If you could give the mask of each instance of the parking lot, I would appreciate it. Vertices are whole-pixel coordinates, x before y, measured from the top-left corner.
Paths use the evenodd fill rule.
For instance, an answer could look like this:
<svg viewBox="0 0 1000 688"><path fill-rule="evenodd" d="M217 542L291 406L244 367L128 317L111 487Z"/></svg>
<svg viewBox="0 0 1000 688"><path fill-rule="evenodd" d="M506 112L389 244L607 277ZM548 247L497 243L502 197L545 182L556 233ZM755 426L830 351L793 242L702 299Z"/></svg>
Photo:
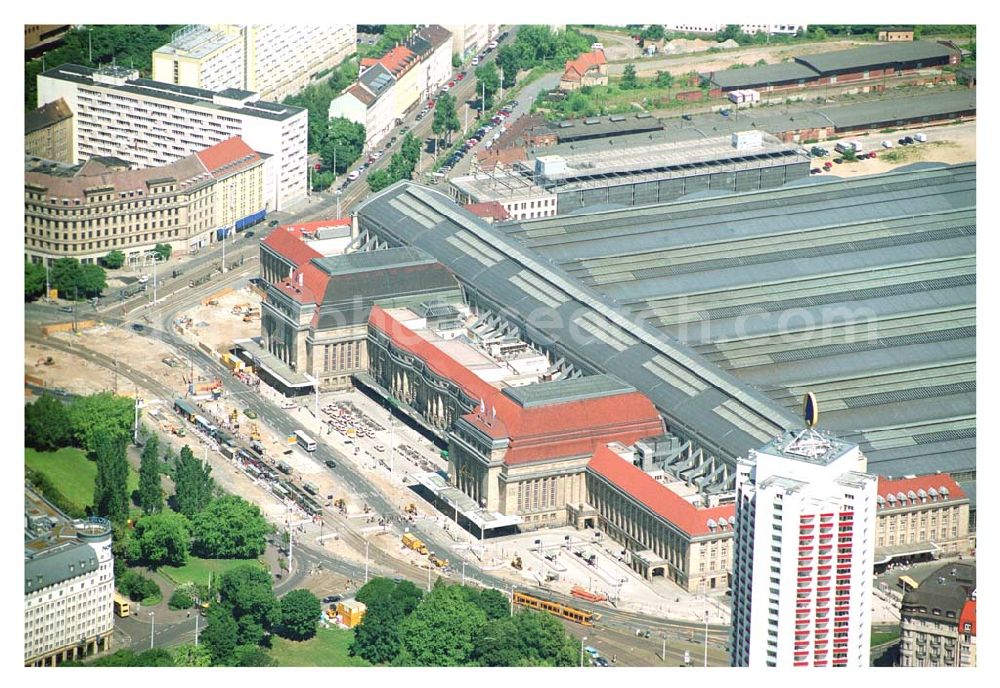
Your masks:
<svg viewBox="0 0 1000 688"><path fill-rule="evenodd" d="M910 127L887 132L877 132L856 136L846 136L838 141L855 140L861 143L863 152L876 152L876 158L838 164L831 161L839 156L834 149L836 141L828 141L815 144L830 151L828 156L812 159L812 166L821 168L830 161L831 169L815 176L830 174L840 178L876 174L891 171L902 166L919 162L937 162L949 164L976 161L976 121L959 124L929 127ZM926 135L927 142L916 142L914 136L919 133ZM914 138L915 143L903 145L898 142L906 137ZM889 141L893 144L891 148L883 148L882 141ZM807 150L813 148L814 144L804 145Z"/></svg>

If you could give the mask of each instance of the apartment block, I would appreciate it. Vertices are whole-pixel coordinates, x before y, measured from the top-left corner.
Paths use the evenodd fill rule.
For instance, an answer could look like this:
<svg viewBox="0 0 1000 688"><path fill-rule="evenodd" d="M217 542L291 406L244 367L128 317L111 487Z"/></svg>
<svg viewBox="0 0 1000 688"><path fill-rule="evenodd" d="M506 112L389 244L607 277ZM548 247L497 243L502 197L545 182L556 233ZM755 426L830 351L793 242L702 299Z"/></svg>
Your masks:
<svg viewBox="0 0 1000 688"><path fill-rule="evenodd" d="M84 161L95 156L114 156L142 168L162 166L236 136L261 155L271 157L266 168L271 177L264 186L273 189L273 195L267 199L268 211L283 210L289 203L305 198L307 189L307 111L302 108L261 100L256 93L234 89L215 91L158 82L139 78L138 71L113 67L96 69L74 65L63 65L38 75L39 104L63 98L74 116L74 139L73 162Z"/></svg>
<svg viewBox="0 0 1000 688"><path fill-rule="evenodd" d="M188 26L176 33L170 43L154 51L152 57L153 80L211 90L237 89L258 92L261 98L277 101L301 91L316 74L333 68L354 52L356 41L356 25L292 25L282 24L248 25L217 24Z"/></svg>

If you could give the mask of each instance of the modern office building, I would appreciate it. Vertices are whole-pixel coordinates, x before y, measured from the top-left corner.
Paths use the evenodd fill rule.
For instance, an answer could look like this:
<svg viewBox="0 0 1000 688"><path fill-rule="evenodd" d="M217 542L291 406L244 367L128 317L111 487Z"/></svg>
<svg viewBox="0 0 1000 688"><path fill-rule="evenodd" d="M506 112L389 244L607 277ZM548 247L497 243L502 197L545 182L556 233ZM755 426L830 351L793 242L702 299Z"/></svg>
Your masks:
<svg viewBox="0 0 1000 688"><path fill-rule="evenodd" d="M69 256L89 264L117 249L126 255L128 261L136 260L160 243L170 244L175 253L186 253L264 219L267 205L264 195L264 159L236 137L162 166L132 169L126 161L111 157L96 156L81 164L70 165L28 157L25 161L25 208L24 249L26 258L39 263Z"/></svg>
<svg viewBox="0 0 1000 688"><path fill-rule="evenodd" d="M866 461L858 446L809 429L788 432L737 462L735 544L733 557L731 654L732 666L767 667L869 667L872 608L872 573L875 544L876 476L865 473Z"/></svg>
<svg viewBox="0 0 1000 688"><path fill-rule="evenodd" d="M960 562L946 563L923 579L915 590L908 590L904 595L900 612L900 667L941 667L976 666L976 566Z"/></svg>
<svg viewBox="0 0 1000 688"><path fill-rule="evenodd" d="M105 519L93 517L83 520L71 520L30 488L25 487L25 503L24 666L54 666L64 661L110 650L112 641L114 578L111 523Z"/></svg>
<svg viewBox="0 0 1000 688"><path fill-rule="evenodd" d="M72 114L64 100L60 99L43 105L25 114L25 155L41 158L58 162L70 163L73 159L73 137Z"/></svg>
<svg viewBox="0 0 1000 688"><path fill-rule="evenodd" d="M38 75L39 104L63 98L73 114L74 141L73 162L84 161L96 156L114 156L142 168L162 166L236 136L240 136L249 147L267 158L265 187L274 189L274 201L269 210L283 210L290 203L305 198L307 179L307 111L301 108L260 100L256 93L234 89L215 91L175 85L139 78L138 70L110 67L96 69L74 65L63 65Z"/></svg>
<svg viewBox="0 0 1000 688"><path fill-rule="evenodd" d="M234 89L256 92L262 99L279 101L302 90L318 74L336 66L354 51L356 42L356 25L295 25L281 24L247 25L219 24L215 25L192 25L176 32L171 42L152 53L152 79L157 81L215 91Z"/></svg>

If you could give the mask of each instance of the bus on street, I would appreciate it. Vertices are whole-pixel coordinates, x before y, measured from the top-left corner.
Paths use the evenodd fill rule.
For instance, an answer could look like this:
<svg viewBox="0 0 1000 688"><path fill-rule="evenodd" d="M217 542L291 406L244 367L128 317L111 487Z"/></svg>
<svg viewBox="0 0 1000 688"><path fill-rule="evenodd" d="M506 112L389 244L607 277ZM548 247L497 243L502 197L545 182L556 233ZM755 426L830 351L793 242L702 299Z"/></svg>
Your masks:
<svg viewBox="0 0 1000 688"><path fill-rule="evenodd" d="M295 434L298 445L307 451L312 452L316 450L317 446L316 442L299 429Z"/></svg>

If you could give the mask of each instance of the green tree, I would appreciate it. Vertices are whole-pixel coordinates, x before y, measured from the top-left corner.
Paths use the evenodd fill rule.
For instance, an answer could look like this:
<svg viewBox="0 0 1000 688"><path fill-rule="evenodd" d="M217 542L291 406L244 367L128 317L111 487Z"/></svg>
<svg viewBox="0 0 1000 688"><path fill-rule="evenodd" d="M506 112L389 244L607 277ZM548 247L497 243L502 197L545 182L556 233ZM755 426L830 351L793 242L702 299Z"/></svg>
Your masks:
<svg viewBox="0 0 1000 688"><path fill-rule="evenodd" d="M355 595L356 600L370 607L378 600L389 600L396 585L396 583L391 579L383 577L376 577L371 579L360 588Z"/></svg>
<svg viewBox="0 0 1000 688"><path fill-rule="evenodd" d="M117 269L121 268L125 261L126 256L123 252L117 249L111 251L101 259L101 263L108 269Z"/></svg>
<svg viewBox="0 0 1000 688"><path fill-rule="evenodd" d="M152 251L158 256L161 261L168 261L172 253L172 245L164 243L157 243Z"/></svg>
<svg viewBox="0 0 1000 688"><path fill-rule="evenodd" d="M353 656L359 656L374 664L384 664L390 662L398 656L401 644L399 625L401 620L391 601L386 598L379 598L371 603L364 603L369 606L362 621L355 629L355 635L348 652Z"/></svg>
<svg viewBox="0 0 1000 688"><path fill-rule="evenodd" d="M46 281L46 271L43 264L25 260L24 275L24 288L25 300L30 301L44 294Z"/></svg>
<svg viewBox="0 0 1000 688"><path fill-rule="evenodd" d="M740 26L735 24L730 24L716 34L716 40L719 42L723 42L730 39L736 41L742 36L742 32Z"/></svg>
<svg viewBox="0 0 1000 688"><path fill-rule="evenodd" d="M488 620L494 620L507 617L510 610L510 603L506 595L495 589L485 589L478 592L474 601L485 614Z"/></svg>
<svg viewBox="0 0 1000 688"><path fill-rule="evenodd" d="M270 573L257 565L243 564L223 574L220 578L219 590L221 606L227 607L238 624L237 636L238 644L258 644L265 633L281 621L281 607L273 591Z"/></svg>
<svg viewBox="0 0 1000 688"><path fill-rule="evenodd" d="M214 482L210 475L211 467L206 464L203 468L202 462L196 459L189 447L185 445L181 450L178 458L174 465L172 476L175 486L175 490L172 500L174 509L191 519L206 507L211 500L214 489Z"/></svg>
<svg viewBox="0 0 1000 688"><path fill-rule="evenodd" d="M452 132L460 131L461 125L458 117L456 107L456 100L453 95L446 93L441 96L435 104L434 117L432 126L432 130L439 139L444 137L450 146Z"/></svg>
<svg viewBox="0 0 1000 688"><path fill-rule="evenodd" d="M133 601L142 601L159 596L161 593L160 589L156 582L132 569L127 569L121 576L116 578L116 587L122 594L126 595Z"/></svg>
<svg viewBox="0 0 1000 688"><path fill-rule="evenodd" d="M400 625L401 647L399 661L404 666L463 666L469 663L475 648L476 642L487 622L485 613L477 606L469 601L460 586L443 585L432 590L414 611Z"/></svg>
<svg viewBox="0 0 1000 688"><path fill-rule="evenodd" d="M273 658L265 651L259 647L254 645L241 645L236 647L234 654L235 660L235 665L239 667L270 667L277 666L277 661Z"/></svg>
<svg viewBox="0 0 1000 688"><path fill-rule="evenodd" d="M100 296L107 285L106 278L106 273L103 267L93 264L81 265L78 287L80 296L89 297Z"/></svg>
<svg viewBox="0 0 1000 688"><path fill-rule="evenodd" d="M297 589L290 592L281 599L281 634L285 637L295 640L304 640L315 636L317 623L322 611L322 606L319 599L310 591L303 589Z"/></svg>
<svg viewBox="0 0 1000 688"><path fill-rule="evenodd" d="M636 74L635 66L630 63L625 66L620 84L621 89L630 90L640 88Z"/></svg>
<svg viewBox="0 0 1000 688"><path fill-rule="evenodd" d="M101 434L95 441L96 445L94 453L96 457L97 469L94 492L93 510L98 515L106 517L114 522L122 523L128 518L128 501L127 486L128 468L125 453L125 442L120 438Z"/></svg>
<svg viewBox="0 0 1000 688"><path fill-rule="evenodd" d="M61 298L73 298L75 289L78 290L82 276L82 266L78 260L73 258L59 258L51 263L50 270L50 284L52 288L57 289Z"/></svg>
<svg viewBox="0 0 1000 688"><path fill-rule="evenodd" d="M518 54L512 45L506 44L498 48L496 59L497 66L502 68L503 77L502 84L504 88L512 88L516 83L516 77L519 67Z"/></svg>
<svg viewBox="0 0 1000 688"><path fill-rule="evenodd" d="M369 174L367 178L370 189L373 192L378 192L392 184L393 182L387 170L383 169L379 169Z"/></svg>
<svg viewBox="0 0 1000 688"><path fill-rule="evenodd" d="M640 37L645 40L658 41L664 38L664 29L663 25L650 25L643 30Z"/></svg>
<svg viewBox="0 0 1000 688"><path fill-rule="evenodd" d="M354 122L343 117L336 117L329 120L326 134L318 150L324 167L332 170L336 161L336 171L338 175L347 171L351 165L361 157L365 141L365 127L361 124Z"/></svg>
<svg viewBox="0 0 1000 688"><path fill-rule="evenodd" d="M325 191L332 185L335 180L334 172L330 170L326 170L322 171L313 171L311 175L311 189L315 192Z"/></svg>
<svg viewBox="0 0 1000 688"><path fill-rule="evenodd" d="M453 53L452 58L452 67L458 69L462 64L462 59L457 53Z"/></svg>
<svg viewBox="0 0 1000 688"><path fill-rule="evenodd" d="M73 434L79 446L91 453L95 452L97 439L101 437L127 442L130 438L134 417L134 401L126 397L118 396L108 392L102 392L97 394L76 398L69 407L69 416Z"/></svg>
<svg viewBox="0 0 1000 688"><path fill-rule="evenodd" d="M755 61L754 66L765 66L768 64L766 60L762 58L756 62Z"/></svg>
<svg viewBox="0 0 1000 688"><path fill-rule="evenodd" d="M214 665L228 665L233 662L238 626L229 608L222 605L213 605L209 610L207 616L208 626L201 632L200 641L208 649Z"/></svg>
<svg viewBox="0 0 1000 688"><path fill-rule="evenodd" d="M163 493L160 475L159 440L157 435L151 433L142 452L141 457L139 475L139 503L145 515L160 513L163 509Z"/></svg>
<svg viewBox="0 0 1000 688"><path fill-rule="evenodd" d="M655 80L655 85L660 88L664 88L669 91L674 86L675 80L672 74L666 71L658 71Z"/></svg>
<svg viewBox="0 0 1000 688"><path fill-rule="evenodd" d="M212 665L212 655L208 648L204 645L193 645L188 644L172 647L172 651L175 666L180 667L208 667Z"/></svg>
<svg viewBox="0 0 1000 688"><path fill-rule="evenodd" d="M173 610L179 610L190 609L195 603L193 595L189 587L178 587L172 594L168 603L168 607Z"/></svg>
<svg viewBox="0 0 1000 688"><path fill-rule="evenodd" d="M419 160L421 149L421 142L412 133L408 132L404 137L400 147L400 153L408 160L416 164Z"/></svg>
<svg viewBox="0 0 1000 688"><path fill-rule="evenodd" d="M50 451L69 445L72 440L71 428L69 414L67 407L53 396L45 393L33 403L25 406L25 445L43 451Z"/></svg>
<svg viewBox="0 0 1000 688"><path fill-rule="evenodd" d="M499 76L495 62L488 62L477 67L475 71L475 75L477 79L476 90L477 97L482 98L484 86L486 101L480 109L484 111L491 109L494 95L499 89L500 83Z"/></svg>
<svg viewBox="0 0 1000 688"><path fill-rule="evenodd" d="M192 532L194 540L192 550L198 556L208 558L255 558L263 554L266 545L265 538L268 531L268 525L257 506L236 495L228 495L212 501L192 518Z"/></svg>
<svg viewBox="0 0 1000 688"><path fill-rule="evenodd" d="M504 666L575 666L579 660L579 645L556 618L543 613L528 610L519 612L512 617L505 617L491 620L481 634L482 640L477 646L473 659L477 665L497 667Z"/></svg>
<svg viewBox="0 0 1000 688"><path fill-rule="evenodd" d="M185 515L167 511L167 512L154 514L140 518L134 527L142 561L148 566L155 569L163 565L182 566L186 563L190 544L190 525Z"/></svg>

